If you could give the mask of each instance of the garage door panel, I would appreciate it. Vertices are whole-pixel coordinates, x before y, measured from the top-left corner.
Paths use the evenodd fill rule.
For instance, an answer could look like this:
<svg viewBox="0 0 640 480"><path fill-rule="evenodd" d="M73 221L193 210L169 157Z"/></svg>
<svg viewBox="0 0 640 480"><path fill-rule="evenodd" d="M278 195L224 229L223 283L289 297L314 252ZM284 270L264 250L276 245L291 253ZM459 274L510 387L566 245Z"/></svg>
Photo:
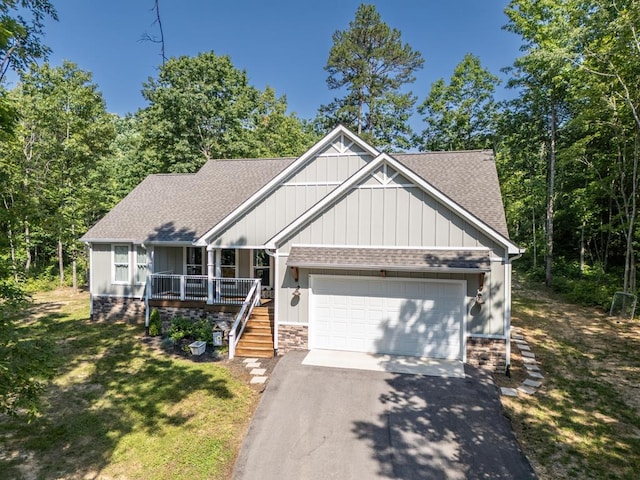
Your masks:
<svg viewBox="0 0 640 480"><path fill-rule="evenodd" d="M419 281L357 277L318 277L312 280L312 323L310 343L312 348L319 348L377 353L392 353L396 354L460 359L462 351L462 330L464 295L465 288L462 282L428 281Z"/></svg>

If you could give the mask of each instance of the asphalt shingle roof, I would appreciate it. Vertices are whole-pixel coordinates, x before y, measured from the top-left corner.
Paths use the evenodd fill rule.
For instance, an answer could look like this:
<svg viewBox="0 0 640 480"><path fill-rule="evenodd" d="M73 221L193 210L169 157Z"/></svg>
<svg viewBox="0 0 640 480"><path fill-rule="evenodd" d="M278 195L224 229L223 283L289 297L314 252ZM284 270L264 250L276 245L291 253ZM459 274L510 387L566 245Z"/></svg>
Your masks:
<svg viewBox="0 0 640 480"><path fill-rule="evenodd" d="M462 270L482 272L490 271L490 265L489 250L475 250L471 251L453 250L438 250L407 248L344 247L292 246L287 261L287 265L305 268L335 268L389 270L408 269L415 271L439 271Z"/></svg>
<svg viewBox="0 0 640 480"><path fill-rule="evenodd" d="M150 175L83 236L81 241L185 242L192 242L208 231L277 175L294 162L297 158L266 159L210 160L195 174L160 174ZM492 154L487 151L461 151L457 152L436 152L392 155L399 161L477 218L508 239L508 234L498 179Z"/></svg>

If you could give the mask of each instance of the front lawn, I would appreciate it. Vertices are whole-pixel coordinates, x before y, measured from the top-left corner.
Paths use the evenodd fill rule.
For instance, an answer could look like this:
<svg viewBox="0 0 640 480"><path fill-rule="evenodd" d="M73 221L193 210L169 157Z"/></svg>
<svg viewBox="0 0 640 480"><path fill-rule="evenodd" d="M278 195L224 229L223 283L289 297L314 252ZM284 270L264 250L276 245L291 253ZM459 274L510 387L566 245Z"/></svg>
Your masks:
<svg viewBox="0 0 640 480"><path fill-rule="evenodd" d="M502 397L507 414L511 419L515 432L541 479L611 478L622 479L637 479L640 471L640 320L617 321L599 310L572 305L542 291L523 289L513 291L512 324L521 330L537 359L545 377L541 389L533 396L521 395L517 398ZM512 354L512 380L497 375L498 383L504 386L517 386L525 376L518 350L514 347Z"/></svg>
<svg viewBox="0 0 640 480"><path fill-rule="evenodd" d="M56 375L46 391L41 412L29 424L24 417L2 417L0 423L0 478L58 478L73 479L96 478L159 479L229 479L238 449L258 400L258 392L248 386L248 382L223 362L194 362L189 359L171 357L142 343L144 326L119 323L94 323L89 320L88 295L65 290L38 295L34 307L24 315L23 335L44 335L56 343Z"/></svg>

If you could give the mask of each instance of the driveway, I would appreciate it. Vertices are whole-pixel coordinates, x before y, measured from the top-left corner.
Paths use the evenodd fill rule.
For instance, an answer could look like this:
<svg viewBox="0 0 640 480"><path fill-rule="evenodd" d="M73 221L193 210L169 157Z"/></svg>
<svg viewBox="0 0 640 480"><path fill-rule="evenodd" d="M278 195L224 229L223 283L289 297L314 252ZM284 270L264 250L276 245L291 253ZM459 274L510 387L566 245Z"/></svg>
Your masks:
<svg viewBox="0 0 640 480"><path fill-rule="evenodd" d="M445 378L310 366L301 364L307 352L292 352L279 359L252 422L235 466L234 476L235 480L342 479L364 480L378 478L413 479L529 479L535 477L528 462L520 450L506 418L502 415L498 390L487 373L465 365L465 379Z"/></svg>

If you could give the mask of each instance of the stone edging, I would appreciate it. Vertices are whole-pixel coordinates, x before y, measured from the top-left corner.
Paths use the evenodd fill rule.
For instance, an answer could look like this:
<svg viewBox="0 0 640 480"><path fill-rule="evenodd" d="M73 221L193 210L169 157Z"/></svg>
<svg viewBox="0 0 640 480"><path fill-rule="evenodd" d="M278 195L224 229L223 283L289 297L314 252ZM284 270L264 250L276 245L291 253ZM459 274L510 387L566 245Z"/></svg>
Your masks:
<svg viewBox="0 0 640 480"><path fill-rule="evenodd" d="M520 352L523 364L528 374L528 378L524 380L520 386L516 388L501 387L501 395L516 397L520 394L533 395L542 384L544 377L538 365L535 355L531 350L524 337L518 330L512 329L511 339Z"/></svg>

